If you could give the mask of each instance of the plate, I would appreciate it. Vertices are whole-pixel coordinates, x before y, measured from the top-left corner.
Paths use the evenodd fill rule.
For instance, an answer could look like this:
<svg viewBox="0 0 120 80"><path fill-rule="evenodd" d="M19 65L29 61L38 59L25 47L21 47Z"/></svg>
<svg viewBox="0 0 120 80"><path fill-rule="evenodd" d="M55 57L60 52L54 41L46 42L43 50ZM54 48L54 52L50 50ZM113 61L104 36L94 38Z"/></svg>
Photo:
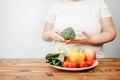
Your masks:
<svg viewBox="0 0 120 80"><path fill-rule="evenodd" d="M95 60L92 66L83 68L65 68L56 66L50 65L52 67L60 70L71 71L81 71L90 69L96 67L98 64L98 62L99 61Z"/></svg>

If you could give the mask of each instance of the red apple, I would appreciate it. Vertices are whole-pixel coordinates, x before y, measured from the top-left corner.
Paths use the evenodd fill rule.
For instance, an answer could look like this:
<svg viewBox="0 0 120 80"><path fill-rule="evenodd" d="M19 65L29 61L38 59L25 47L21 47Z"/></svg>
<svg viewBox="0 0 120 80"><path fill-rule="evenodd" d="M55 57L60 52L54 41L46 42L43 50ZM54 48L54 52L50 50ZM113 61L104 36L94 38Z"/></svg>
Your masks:
<svg viewBox="0 0 120 80"><path fill-rule="evenodd" d="M90 49L86 49L85 52L85 57L86 61L95 61L96 59L96 52L94 50Z"/></svg>

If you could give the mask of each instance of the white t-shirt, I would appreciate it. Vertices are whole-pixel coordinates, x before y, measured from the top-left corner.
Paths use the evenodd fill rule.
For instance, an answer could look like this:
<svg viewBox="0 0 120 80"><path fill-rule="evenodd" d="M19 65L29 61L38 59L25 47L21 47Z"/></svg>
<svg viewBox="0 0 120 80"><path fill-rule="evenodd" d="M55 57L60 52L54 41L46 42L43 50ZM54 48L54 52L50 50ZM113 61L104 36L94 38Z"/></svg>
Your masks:
<svg viewBox="0 0 120 80"><path fill-rule="evenodd" d="M111 17L111 15L108 7L104 0L82 0L78 2L68 1L70 2L63 2L55 1L52 5L50 9L46 18L46 21L49 22L54 23L54 28L58 29L62 31L64 29L68 27L72 27L75 30L76 34L82 34L80 33L84 31L86 32L90 35L95 35L100 33L101 31L101 25L99 21L100 18ZM76 47L87 49L87 48L91 48L95 50L96 50L97 54L97 57L101 58L105 57L104 50L103 52L103 47L101 46L82 45L71 44L67 45L59 42L55 42L55 47L59 46L63 46L64 47L68 50L71 48Z"/></svg>

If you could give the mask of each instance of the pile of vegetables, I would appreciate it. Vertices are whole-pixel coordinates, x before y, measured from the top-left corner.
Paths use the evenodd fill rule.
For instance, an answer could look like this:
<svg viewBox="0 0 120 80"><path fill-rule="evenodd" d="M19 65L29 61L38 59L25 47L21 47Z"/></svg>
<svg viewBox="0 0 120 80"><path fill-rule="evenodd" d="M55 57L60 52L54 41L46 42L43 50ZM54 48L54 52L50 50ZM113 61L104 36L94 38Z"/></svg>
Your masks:
<svg viewBox="0 0 120 80"><path fill-rule="evenodd" d="M51 65L58 66L66 68L82 68L92 66L94 62L96 59L96 54L94 50L90 49L86 49L86 50L78 48L73 48L71 49L67 52L65 48L61 47L57 47L53 53L48 53L46 56L47 63L49 63Z"/></svg>
<svg viewBox="0 0 120 80"><path fill-rule="evenodd" d="M57 47L54 51L53 53L48 53L46 56L47 63L49 63L51 65L58 66L62 66L62 62L64 62L66 56L66 52L67 53L65 49L61 47Z"/></svg>
<svg viewBox="0 0 120 80"><path fill-rule="evenodd" d="M51 65L58 66L62 66L62 62L64 61L65 55L63 54L58 53L54 54L52 53L48 53L46 57L47 63L49 63Z"/></svg>

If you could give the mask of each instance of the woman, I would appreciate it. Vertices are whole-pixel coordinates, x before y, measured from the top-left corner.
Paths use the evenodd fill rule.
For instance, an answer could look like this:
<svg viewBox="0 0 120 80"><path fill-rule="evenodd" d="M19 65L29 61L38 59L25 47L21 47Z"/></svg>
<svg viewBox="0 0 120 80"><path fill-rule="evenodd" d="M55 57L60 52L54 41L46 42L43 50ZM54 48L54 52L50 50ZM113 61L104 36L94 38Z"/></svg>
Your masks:
<svg viewBox="0 0 120 80"><path fill-rule="evenodd" d="M43 40L48 41L55 41L55 47L60 46L62 46L68 49L72 48L73 47L78 47L86 49L89 48L94 49L97 53L97 57L100 58L104 58L105 56L103 49L103 44L104 44L111 41L115 39L116 35L116 33L114 25L112 20L112 16L111 15L108 7L104 0L68 0L58 0L60 1L55 1L52 5L46 19L46 21L44 29L42 36ZM77 35L75 39L71 40L64 40L64 38L60 36L61 31L68 27L72 27Z"/></svg>

